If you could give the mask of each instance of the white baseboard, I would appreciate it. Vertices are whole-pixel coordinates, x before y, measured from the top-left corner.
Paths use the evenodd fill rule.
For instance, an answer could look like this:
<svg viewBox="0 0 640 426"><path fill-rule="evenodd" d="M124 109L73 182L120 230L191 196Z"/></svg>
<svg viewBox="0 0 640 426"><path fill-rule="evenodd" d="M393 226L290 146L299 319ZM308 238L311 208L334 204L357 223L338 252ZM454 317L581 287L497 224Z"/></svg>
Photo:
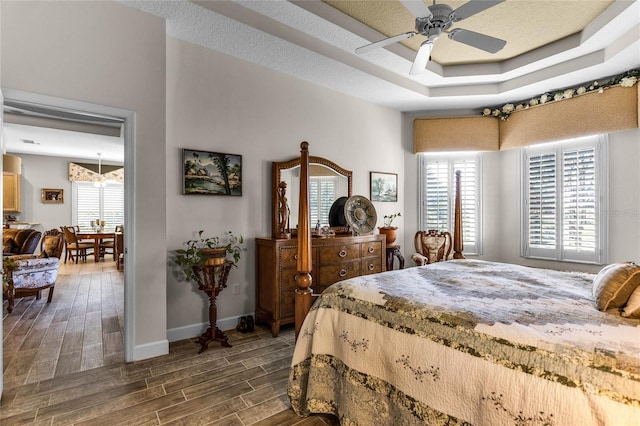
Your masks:
<svg viewBox="0 0 640 426"><path fill-rule="evenodd" d="M167 338L169 342L172 342L196 337L203 333L208 327L210 323L199 323L167 330ZM217 327L223 331L234 329L238 323L238 319L242 316L235 316L217 320Z"/></svg>
<svg viewBox="0 0 640 426"><path fill-rule="evenodd" d="M155 357L168 354L169 350L169 342L170 341L166 340L159 341L135 346L134 351L134 356L133 361L137 361Z"/></svg>

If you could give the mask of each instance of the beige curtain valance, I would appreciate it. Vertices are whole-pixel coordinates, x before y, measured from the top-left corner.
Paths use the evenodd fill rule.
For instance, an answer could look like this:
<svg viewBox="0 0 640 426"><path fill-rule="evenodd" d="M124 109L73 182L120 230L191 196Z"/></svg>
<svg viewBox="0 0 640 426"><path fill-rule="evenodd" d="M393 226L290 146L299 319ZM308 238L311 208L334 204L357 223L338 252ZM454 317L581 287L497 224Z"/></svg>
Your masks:
<svg viewBox="0 0 640 426"><path fill-rule="evenodd" d="M495 151L499 149L499 120L488 117L478 116L474 117L463 117L420 119L414 119L414 152L472 151Z"/></svg>
<svg viewBox="0 0 640 426"><path fill-rule="evenodd" d="M506 121L491 116L420 119L414 120L414 152L501 150L517 148L534 144L595 134L615 132L639 127L640 113L638 106L640 102L640 83L630 87L612 86L600 92L591 92L578 96L513 112Z"/></svg>
<svg viewBox="0 0 640 426"><path fill-rule="evenodd" d="M95 182L100 175L98 172L98 164L73 163L69 163L69 180L74 181ZM106 180L124 183L124 166L101 165L102 173Z"/></svg>

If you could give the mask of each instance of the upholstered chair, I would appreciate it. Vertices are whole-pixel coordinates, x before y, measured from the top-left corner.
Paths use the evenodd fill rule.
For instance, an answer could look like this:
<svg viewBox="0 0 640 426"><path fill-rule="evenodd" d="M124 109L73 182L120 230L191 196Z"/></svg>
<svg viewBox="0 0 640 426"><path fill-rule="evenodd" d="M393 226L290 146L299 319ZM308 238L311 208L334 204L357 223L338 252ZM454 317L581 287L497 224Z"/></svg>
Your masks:
<svg viewBox="0 0 640 426"><path fill-rule="evenodd" d="M3 255L33 254L38 246L42 232L32 229L18 229L10 228L2 230L3 238Z"/></svg>
<svg viewBox="0 0 640 426"><path fill-rule="evenodd" d="M3 264L4 277L3 284L3 292L8 302L7 307L7 312L12 313L14 306L14 301L16 296L35 294L38 298L40 290L49 289L47 303L51 302L58 271L60 259L55 257L45 258L41 258L30 255L18 255L16 256L5 257Z"/></svg>
<svg viewBox="0 0 640 426"><path fill-rule="evenodd" d="M442 232L435 230L429 230L427 231L418 231L415 235L414 242L416 253L412 255L412 260L419 266L451 259L452 247L452 238L450 233L446 231Z"/></svg>

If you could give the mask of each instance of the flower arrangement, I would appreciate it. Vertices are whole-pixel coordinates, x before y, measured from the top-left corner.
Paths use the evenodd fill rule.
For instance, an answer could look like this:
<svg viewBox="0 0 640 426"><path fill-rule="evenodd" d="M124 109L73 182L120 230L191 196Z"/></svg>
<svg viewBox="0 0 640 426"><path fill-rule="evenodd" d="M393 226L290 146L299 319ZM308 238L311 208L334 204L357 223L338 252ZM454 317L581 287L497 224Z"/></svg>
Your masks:
<svg viewBox="0 0 640 426"><path fill-rule="evenodd" d="M512 112L527 109L534 106L565 99L569 99L575 96L596 91L602 94L606 88L618 85L622 87L631 87L637 83L640 78L640 69L634 69L610 78L602 83L595 81L589 84L584 84L576 87L563 89L553 92L547 92L528 100L517 103L508 103L499 108L484 108L482 112L482 116L493 116L506 121Z"/></svg>
<svg viewBox="0 0 640 426"><path fill-rule="evenodd" d="M227 231L218 236L208 237L203 237L204 230L199 230L197 239L189 240L184 243L187 249L179 249L175 251L176 256L174 260L175 264L179 266L188 280L195 281L195 274L192 267L203 265L207 257L202 252L203 249L212 249L216 248L225 249L226 253L232 257L233 266L236 266L241 257L241 253L248 250L242 246L244 241L242 235L234 235L231 231Z"/></svg>
<svg viewBox="0 0 640 426"><path fill-rule="evenodd" d="M384 227L388 228L392 226L391 225L394 219L401 216L401 214L400 212L389 215L385 215L383 216L384 222L383 220L384 226Z"/></svg>

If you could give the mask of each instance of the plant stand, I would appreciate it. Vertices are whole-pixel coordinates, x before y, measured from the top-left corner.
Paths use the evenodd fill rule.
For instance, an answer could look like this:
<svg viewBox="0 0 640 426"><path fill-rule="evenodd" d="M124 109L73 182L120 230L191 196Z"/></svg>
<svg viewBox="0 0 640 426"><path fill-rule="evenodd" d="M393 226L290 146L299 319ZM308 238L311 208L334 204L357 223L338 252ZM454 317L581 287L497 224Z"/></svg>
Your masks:
<svg viewBox="0 0 640 426"><path fill-rule="evenodd" d="M204 291L209 296L209 317L210 327L195 341L202 346L198 352L201 353L208 348L209 343L216 341L220 342L223 347L231 347L224 332L218 329L216 324L217 320L217 314L216 299L218 295L226 286L229 273L233 263L228 261L220 265L212 265L194 266L193 268L200 290Z"/></svg>

